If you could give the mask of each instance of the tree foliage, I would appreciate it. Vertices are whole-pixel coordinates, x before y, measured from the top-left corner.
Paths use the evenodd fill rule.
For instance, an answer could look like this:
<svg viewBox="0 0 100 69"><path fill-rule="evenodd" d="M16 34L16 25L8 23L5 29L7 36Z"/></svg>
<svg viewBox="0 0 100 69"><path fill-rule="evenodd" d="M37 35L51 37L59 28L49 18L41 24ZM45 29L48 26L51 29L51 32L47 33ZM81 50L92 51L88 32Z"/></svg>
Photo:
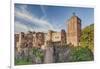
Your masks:
<svg viewBox="0 0 100 69"><path fill-rule="evenodd" d="M42 62L44 59L44 53L41 49L37 48L33 48L33 55L34 55L36 59L40 59Z"/></svg>
<svg viewBox="0 0 100 69"><path fill-rule="evenodd" d="M80 41L81 46L86 47L86 46L93 51L94 45L94 24L90 24L92 25L86 27L82 30L81 39L81 43Z"/></svg>
<svg viewBox="0 0 100 69"><path fill-rule="evenodd" d="M81 61L89 61L93 60L93 54L91 50L86 47L73 47L71 53L71 60L72 62Z"/></svg>

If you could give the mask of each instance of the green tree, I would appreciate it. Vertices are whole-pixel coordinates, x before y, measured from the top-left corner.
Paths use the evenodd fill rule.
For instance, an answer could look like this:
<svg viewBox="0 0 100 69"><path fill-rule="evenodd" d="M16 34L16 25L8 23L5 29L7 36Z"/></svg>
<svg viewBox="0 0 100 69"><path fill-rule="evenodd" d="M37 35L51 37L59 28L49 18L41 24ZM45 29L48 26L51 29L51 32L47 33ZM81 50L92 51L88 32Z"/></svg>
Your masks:
<svg viewBox="0 0 100 69"><path fill-rule="evenodd" d="M90 24L92 25L86 27L82 30L81 39L81 43L80 41L81 46L86 47L87 46L92 52L94 48L94 24Z"/></svg>
<svg viewBox="0 0 100 69"><path fill-rule="evenodd" d="M93 54L91 50L86 47L73 47L71 53L71 60L72 62L81 61L89 61L93 60Z"/></svg>

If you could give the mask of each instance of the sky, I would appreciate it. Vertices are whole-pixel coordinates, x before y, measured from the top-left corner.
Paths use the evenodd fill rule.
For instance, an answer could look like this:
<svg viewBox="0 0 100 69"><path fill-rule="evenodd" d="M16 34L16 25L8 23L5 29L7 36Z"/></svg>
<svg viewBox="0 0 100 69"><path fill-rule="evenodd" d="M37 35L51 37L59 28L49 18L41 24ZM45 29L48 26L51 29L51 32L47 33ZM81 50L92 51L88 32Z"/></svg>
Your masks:
<svg viewBox="0 0 100 69"><path fill-rule="evenodd" d="M32 31L41 32L47 32L48 30L61 31L61 29L67 30L67 25L68 19L70 19L73 15L73 13L81 19L82 28L87 27L85 26L89 26L89 25L94 23L94 9L92 8L76 7L62 6L58 6L42 5L26 4L15 4L14 13L14 29L15 33L22 32Z"/></svg>

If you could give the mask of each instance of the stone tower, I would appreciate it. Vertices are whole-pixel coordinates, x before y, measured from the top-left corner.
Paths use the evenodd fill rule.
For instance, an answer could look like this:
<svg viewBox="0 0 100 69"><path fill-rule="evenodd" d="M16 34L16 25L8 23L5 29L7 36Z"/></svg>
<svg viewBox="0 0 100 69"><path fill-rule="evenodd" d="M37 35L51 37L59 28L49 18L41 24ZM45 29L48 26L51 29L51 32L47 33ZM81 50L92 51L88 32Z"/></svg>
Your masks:
<svg viewBox="0 0 100 69"><path fill-rule="evenodd" d="M66 33L64 29L62 29L61 32L61 45L65 45L66 43Z"/></svg>
<svg viewBox="0 0 100 69"><path fill-rule="evenodd" d="M78 46L80 41L81 31L81 19L74 14L76 13L73 13L73 16L68 20L67 29L67 44L72 44L70 45Z"/></svg>

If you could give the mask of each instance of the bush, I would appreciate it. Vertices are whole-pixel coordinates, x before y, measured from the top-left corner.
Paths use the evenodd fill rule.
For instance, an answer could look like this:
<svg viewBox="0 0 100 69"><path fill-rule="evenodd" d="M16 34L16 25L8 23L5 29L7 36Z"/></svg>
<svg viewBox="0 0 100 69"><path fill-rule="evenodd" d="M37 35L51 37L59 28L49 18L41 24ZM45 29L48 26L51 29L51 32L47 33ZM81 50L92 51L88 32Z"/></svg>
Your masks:
<svg viewBox="0 0 100 69"><path fill-rule="evenodd" d="M34 60L39 60L39 64L41 62L43 62L44 56L44 54L42 50L38 48L33 48L33 55L34 55L36 59ZM37 63L38 63L38 62L37 61Z"/></svg>
<svg viewBox="0 0 100 69"><path fill-rule="evenodd" d="M71 52L71 60L72 62L81 61L89 61L93 60L93 54L91 50L86 47L74 47Z"/></svg>

